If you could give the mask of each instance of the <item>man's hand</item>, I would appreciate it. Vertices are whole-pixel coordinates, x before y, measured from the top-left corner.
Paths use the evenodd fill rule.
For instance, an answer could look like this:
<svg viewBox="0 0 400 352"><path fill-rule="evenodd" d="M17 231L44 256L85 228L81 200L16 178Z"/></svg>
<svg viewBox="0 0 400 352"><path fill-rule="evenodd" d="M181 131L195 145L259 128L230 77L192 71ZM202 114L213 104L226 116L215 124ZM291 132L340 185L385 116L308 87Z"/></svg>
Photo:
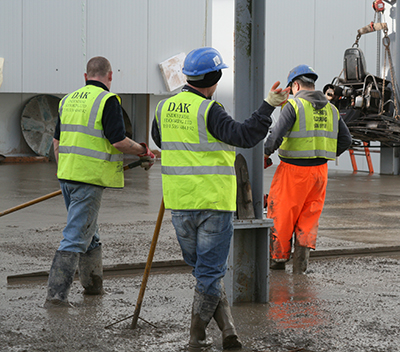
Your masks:
<svg viewBox="0 0 400 352"><path fill-rule="evenodd" d="M282 90L282 88L278 88L278 87L280 83L278 80L277 82L275 82L268 94L267 98L265 98L265 101L270 105L275 107L284 104L288 99L290 90L290 86Z"/></svg>
<svg viewBox="0 0 400 352"><path fill-rule="evenodd" d="M141 167L145 169L145 170L149 170L150 168L154 163L155 159L155 155L149 150L148 146L144 143L140 143L140 145L144 147L146 151L144 153L140 154L138 154L139 157L142 162Z"/></svg>

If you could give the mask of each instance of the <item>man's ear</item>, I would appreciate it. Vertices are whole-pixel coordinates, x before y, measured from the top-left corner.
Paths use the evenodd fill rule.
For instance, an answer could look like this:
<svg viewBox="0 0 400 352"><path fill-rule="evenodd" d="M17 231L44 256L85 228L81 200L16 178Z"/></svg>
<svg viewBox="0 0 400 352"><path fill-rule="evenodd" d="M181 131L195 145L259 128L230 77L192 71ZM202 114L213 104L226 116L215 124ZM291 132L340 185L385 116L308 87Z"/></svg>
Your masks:
<svg viewBox="0 0 400 352"><path fill-rule="evenodd" d="M87 78L87 73L84 73L85 83L88 79Z"/></svg>

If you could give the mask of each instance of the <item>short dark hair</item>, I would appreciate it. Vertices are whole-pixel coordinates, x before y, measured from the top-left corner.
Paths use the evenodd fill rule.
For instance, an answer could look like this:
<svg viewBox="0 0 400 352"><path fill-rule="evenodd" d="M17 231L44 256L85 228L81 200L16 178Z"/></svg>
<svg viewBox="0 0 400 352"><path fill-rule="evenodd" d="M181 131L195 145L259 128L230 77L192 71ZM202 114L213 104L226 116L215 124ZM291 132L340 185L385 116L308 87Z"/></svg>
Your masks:
<svg viewBox="0 0 400 352"><path fill-rule="evenodd" d="M98 76L101 77L105 77L110 71L111 73L111 64L106 58L99 56L91 58L88 62L86 72L88 77L94 77Z"/></svg>
<svg viewBox="0 0 400 352"><path fill-rule="evenodd" d="M304 75L302 76L297 77L294 81L297 81L300 86L304 88L312 89L313 87L315 90L315 81L312 79Z"/></svg>

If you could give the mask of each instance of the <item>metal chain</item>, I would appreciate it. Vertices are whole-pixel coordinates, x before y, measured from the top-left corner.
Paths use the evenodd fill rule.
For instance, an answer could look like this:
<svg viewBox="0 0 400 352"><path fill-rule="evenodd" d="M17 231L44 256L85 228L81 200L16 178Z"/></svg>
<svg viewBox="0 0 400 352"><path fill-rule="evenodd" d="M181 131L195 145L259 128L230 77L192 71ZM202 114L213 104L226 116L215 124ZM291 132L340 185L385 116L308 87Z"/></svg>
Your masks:
<svg viewBox="0 0 400 352"><path fill-rule="evenodd" d="M386 66L387 54L387 50L385 50L384 57L384 63L383 72L382 77L383 75L382 95L381 102L380 115L383 115L384 99L384 94L386 79Z"/></svg>
<svg viewBox="0 0 400 352"><path fill-rule="evenodd" d="M395 74L392 60L390 48L390 39L387 34L388 30L386 30L388 29L384 30L385 35L383 39L383 44L385 47L385 67L386 65L386 56L388 59L389 63L391 80L392 84L394 100L395 109L396 113L395 119L399 119L400 117L398 109L397 98L397 91L396 87ZM383 109L384 90L382 93L382 107ZM386 71L384 71L384 76L385 78Z"/></svg>
<svg viewBox="0 0 400 352"><path fill-rule="evenodd" d="M358 33L356 37L356 41L355 42L352 46L353 47L357 47L358 49L359 45L358 43L360 38L361 38L361 34Z"/></svg>
<svg viewBox="0 0 400 352"><path fill-rule="evenodd" d="M381 71L380 73L381 67L381 62L380 64L381 56L381 41L380 39L381 35L379 31L377 33L377 56L376 69L376 73L379 77L381 75ZM375 22L376 15L378 17L377 21L380 22L381 22L381 13L379 13L375 12L374 21Z"/></svg>

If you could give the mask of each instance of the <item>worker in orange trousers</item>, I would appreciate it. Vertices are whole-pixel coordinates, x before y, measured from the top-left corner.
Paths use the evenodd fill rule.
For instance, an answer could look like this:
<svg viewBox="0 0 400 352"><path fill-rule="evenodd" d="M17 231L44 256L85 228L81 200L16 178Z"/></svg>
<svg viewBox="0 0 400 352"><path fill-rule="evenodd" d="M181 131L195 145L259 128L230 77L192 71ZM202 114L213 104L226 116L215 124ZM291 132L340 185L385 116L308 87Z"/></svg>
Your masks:
<svg viewBox="0 0 400 352"><path fill-rule="evenodd" d="M274 151L278 150L280 161L272 181L268 197L267 217L273 219L274 223L271 229L270 256L270 269L285 270L285 263L290 259L294 240L293 267L293 272L297 274L303 273L307 270L310 248L315 250L319 220L324 205L328 175L328 160L334 160L350 147L352 140L351 135L346 125L340 116L336 107L328 101L322 92L315 90L315 81L319 77L309 65L299 65L289 72L287 84L295 98L289 100L283 107L279 118L264 146L264 153L267 160Z"/></svg>

